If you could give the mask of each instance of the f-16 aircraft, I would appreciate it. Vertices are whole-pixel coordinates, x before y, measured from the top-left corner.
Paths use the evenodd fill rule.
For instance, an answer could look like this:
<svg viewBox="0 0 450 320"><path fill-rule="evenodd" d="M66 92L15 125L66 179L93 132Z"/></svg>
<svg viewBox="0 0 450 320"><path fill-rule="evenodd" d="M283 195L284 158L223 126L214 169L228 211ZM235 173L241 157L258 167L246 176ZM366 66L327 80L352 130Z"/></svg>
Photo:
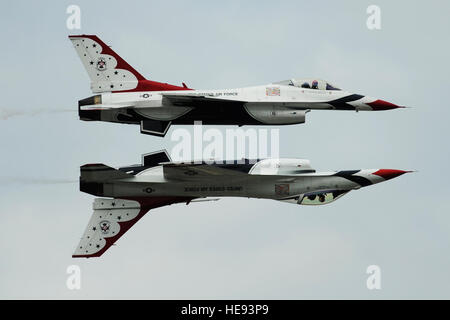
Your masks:
<svg viewBox="0 0 450 320"><path fill-rule="evenodd" d="M91 80L91 89L96 95L79 101L79 116L81 120L92 121L102 121L140 125L141 133L160 136L165 136L171 124L178 125L194 124L194 120L206 125L284 125L305 123L306 113L312 110L334 110L375 111L399 108L402 107L380 99L344 91L326 81L314 78L285 80L264 85L232 89L208 90L193 90L184 83L180 86L148 80L131 66L95 35L74 35L69 36Z"/></svg>
<svg viewBox="0 0 450 320"><path fill-rule="evenodd" d="M329 172L316 172L311 166L309 160L299 159L273 159L228 161L224 162L172 162L165 151L143 155L141 164L114 169L103 164L88 164L80 167L80 191L101 197L94 200L93 207L94 212L88 224L81 240L72 257L99 257L151 209L178 203L188 203L208 200L212 197L241 197L271 199L299 205L322 205L331 203L351 191L397 177L409 171L389 169L370 169Z"/></svg>

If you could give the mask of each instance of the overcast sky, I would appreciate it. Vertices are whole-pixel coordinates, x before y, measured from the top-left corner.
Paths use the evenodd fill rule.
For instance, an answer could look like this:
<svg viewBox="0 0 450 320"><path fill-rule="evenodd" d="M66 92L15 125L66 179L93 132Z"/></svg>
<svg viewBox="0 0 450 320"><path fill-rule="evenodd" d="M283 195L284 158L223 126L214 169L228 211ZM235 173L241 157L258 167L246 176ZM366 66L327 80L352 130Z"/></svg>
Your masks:
<svg viewBox="0 0 450 320"><path fill-rule="evenodd" d="M3 6L0 15L1 55L0 156L0 209L2 231L0 235L0 298L149 298L153 299L190 298L268 298L272 299L333 298L450 298L450 279L449 124L449 1L418 2L378 1L246 1L244 5L239 1L128 1L124 2L98 1L15 1ZM202 89L229 88L263 84L296 77L316 77L325 79L350 92L365 94L412 108L382 112L310 112L304 125L280 127L280 156L308 158L317 171L368 168L414 169L419 171L387 182L352 192L331 205L318 207L299 206L267 200L228 198L215 202L180 204L152 210L99 259L72 259L71 255L91 215L93 196L78 191L79 166L89 162L118 166L138 163L142 153L173 147L170 139L172 128L164 139L139 134L138 126L80 121L76 112L78 100L90 96L89 79L66 35L79 33L97 34L141 73L150 79ZM382 290L366 289L366 267L374 264L380 266ZM371 3L381 7L381 30L368 31L366 9ZM81 267L81 290L68 290L66 268L74 263ZM72 3L81 7L81 30L68 30L66 9Z"/></svg>

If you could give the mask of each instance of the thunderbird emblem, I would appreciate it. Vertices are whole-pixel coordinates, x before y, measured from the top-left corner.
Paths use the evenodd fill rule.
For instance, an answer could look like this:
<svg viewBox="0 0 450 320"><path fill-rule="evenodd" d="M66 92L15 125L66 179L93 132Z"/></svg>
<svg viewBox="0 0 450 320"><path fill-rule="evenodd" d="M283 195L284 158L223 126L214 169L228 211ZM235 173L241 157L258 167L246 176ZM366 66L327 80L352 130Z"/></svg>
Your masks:
<svg viewBox="0 0 450 320"><path fill-rule="evenodd" d="M107 65L106 64L106 60L103 58L99 58L97 62L97 67L96 65L97 70L102 71L106 70Z"/></svg>
<svg viewBox="0 0 450 320"><path fill-rule="evenodd" d="M100 224L100 228L102 233L104 234L108 234L110 230L110 225L109 221L101 221Z"/></svg>

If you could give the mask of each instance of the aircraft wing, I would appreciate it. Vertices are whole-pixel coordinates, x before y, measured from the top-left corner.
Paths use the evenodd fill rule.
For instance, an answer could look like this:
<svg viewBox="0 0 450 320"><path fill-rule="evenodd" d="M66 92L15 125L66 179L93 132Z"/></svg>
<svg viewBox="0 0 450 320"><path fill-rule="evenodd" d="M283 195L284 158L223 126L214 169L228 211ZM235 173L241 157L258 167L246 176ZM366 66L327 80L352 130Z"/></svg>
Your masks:
<svg viewBox="0 0 450 320"><path fill-rule="evenodd" d="M164 177L169 180L195 180L212 179L220 177L227 176L241 177L248 176L246 172L241 171L237 170L233 170L224 168L219 165L211 165L204 163L187 163L189 164L181 163L168 163L163 165L163 169Z"/></svg>
<svg viewBox="0 0 450 320"><path fill-rule="evenodd" d="M153 197L155 198L137 199L130 200L124 199L118 199L96 198L93 204L94 211L82 237L72 257L75 258L82 258L99 257L106 251L151 209L176 203L190 201L194 198L188 197Z"/></svg>

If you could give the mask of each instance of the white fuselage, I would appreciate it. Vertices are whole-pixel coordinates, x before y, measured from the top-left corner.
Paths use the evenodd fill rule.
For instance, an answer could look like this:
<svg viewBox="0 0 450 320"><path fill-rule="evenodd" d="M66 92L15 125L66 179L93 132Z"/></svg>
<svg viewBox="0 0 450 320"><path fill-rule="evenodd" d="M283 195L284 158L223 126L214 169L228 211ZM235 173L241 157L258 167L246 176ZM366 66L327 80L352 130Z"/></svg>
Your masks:
<svg viewBox="0 0 450 320"><path fill-rule="evenodd" d="M360 184L339 176L334 176L335 172L308 173L295 175L247 174L236 176L216 176L212 179L192 179L180 181L169 180L164 177L162 166L157 166L143 171L133 177L104 184L104 196L119 198L136 197L160 197L164 196L200 198L207 197L241 197L275 199L280 199L313 192L331 190L349 190L361 188ZM385 181L380 177L372 175L377 169L360 170L358 175L367 179L374 183Z"/></svg>
<svg viewBox="0 0 450 320"><path fill-rule="evenodd" d="M241 101L245 103L245 108L250 115L258 120L268 124L277 124L272 122L271 118L275 119L277 117L270 117L272 112L280 112L285 111L292 112L293 108L300 110L328 110L334 107L326 102L328 102L349 96L351 93L340 90L323 90L300 88L292 86L267 84L269 85L256 86L232 89L164 91L132 92L102 93L102 108L125 108L131 106L140 114L154 120L173 120L183 115L187 112L191 110L191 107L171 106L169 102L165 102L163 98L165 94L172 96L178 96L206 97L218 100L233 101ZM369 111L373 109L364 103L374 101L374 99L369 97L362 97L359 99L348 103L353 106L358 110L365 110ZM291 116L284 119L278 119L276 122L294 121Z"/></svg>

